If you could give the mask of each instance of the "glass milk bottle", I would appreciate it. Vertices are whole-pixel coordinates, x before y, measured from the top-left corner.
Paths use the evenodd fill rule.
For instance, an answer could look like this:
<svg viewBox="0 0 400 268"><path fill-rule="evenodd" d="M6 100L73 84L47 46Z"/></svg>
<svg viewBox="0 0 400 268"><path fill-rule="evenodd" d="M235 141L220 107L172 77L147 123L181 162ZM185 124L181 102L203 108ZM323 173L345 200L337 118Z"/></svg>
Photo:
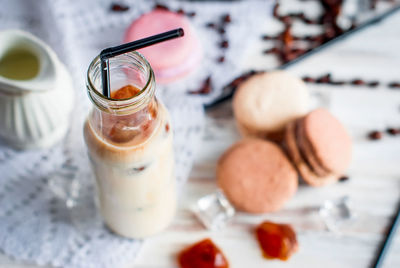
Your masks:
<svg viewBox="0 0 400 268"><path fill-rule="evenodd" d="M116 233L129 238L140 238L154 234L166 228L174 217L176 206L175 179L172 134L168 112L162 103L157 100L154 94L156 87L153 70L144 57L136 52L130 52L110 59L111 98L107 98L102 93L102 84L100 62L100 57L95 58L89 66L87 76L87 86L88 94L93 106L84 126L84 134L92 167L96 178L97 200L100 212L107 226Z"/></svg>

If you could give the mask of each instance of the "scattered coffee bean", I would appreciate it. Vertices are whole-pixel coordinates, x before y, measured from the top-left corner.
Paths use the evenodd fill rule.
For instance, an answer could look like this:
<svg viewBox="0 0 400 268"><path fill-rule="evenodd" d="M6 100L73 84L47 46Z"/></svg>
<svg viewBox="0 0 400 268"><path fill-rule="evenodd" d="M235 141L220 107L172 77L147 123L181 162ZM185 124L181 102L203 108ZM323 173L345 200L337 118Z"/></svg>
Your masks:
<svg viewBox="0 0 400 268"><path fill-rule="evenodd" d="M226 32L226 30L225 29L221 27L221 28L218 29L218 32L221 34L225 34Z"/></svg>
<svg viewBox="0 0 400 268"><path fill-rule="evenodd" d="M375 87L379 85L379 82L377 81L370 81L372 82L368 82L367 85L369 87Z"/></svg>
<svg viewBox="0 0 400 268"><path fill-rule="evenodd" d="M193 94L204 95L209 94L212 90L211 80L211 76L209 76L203 83L199 90L191 91L190 90L189 94Z"/></svg>
<svg viewBox="0 0 400 268"><path fill-rule="evenodd" d="M359 78L349 81L332 80L330 76L326 75L318 78L312 78L308 76L305 76L306 80L302 79L306 82L309 83L328 84L335 85L341 85L348 84L358 86L367 86L373 88L377 87L380 83L381 82L375 80L373 81L366 81L362 79ZM399 87L400 89L400 82L393 82L387 85L390 88L395 88ZM300 55L303 53L308 52L300 49L294 49L292 50ZM264 51L264 53L272 53L272 51Z"/></svg>
<svg viewBox="0 0 400 268"><path fill-rule="evenodd" d="M211 22L209 23L208 24L207 22L206 27L209 28L215 29L216 28L216 24Z"/></svg>
<svg viewBox="0 0 400 268"><path fill-rule="evenodd" d="M166 11L170 10L168 7L162 4L156 3L154 7L154 9L155 9L168 10Z"/></svg>
<svg viewBox="0 0 400 268"><path fill-rule="evenodd" d="M231 23L232 19L231 21L231 17L230 14L225 14L222 18L222 22L225 23Z"/></svg>
<svg viewBox="0 0 400 268"><path fill-rule="evenodd" d="M303 21L305 24L313 25L318 24L318 21L309 19L310 18L304 18Z"/></svg>
<svg viewBox="0 0 400 268"><path fill-rule="evenodd" d="M196 13L194 12L189 12L185 14L189 17L193 17L196 16Z"/></svg>
<svg viewBox="0 0 400 268"><path fill-rule="evenodd" d="M389 84L388 87L391 88L400 88L400 83L398 82L393 82Z"/></svg>
<svg viewBox="0 0 400 268"><path fill-rule="evenodd" d="M347 83L344 81L330 81L330 84L335 85L343 85Z"/></svg>
<svg viewBox="0 0 400 268"><path fill-rule="evenodd" d="M383 135L382 132L378 131L372 131L368 134L368 138L371 140L378 140L382 139Z"/></svg>
<svg viewBox="0 0 400 268"><path fill-rule="evenodd" d="M176 13L182 15L186 14L185 13L184 10L180 8L180 9L177 10Z"/></svg>
<svg viewBox="0 0 400 268"><path fill-rule="evenodd" d="M293 41L293 37L291 33L291 26L289 25L288 24L285 28L285 29L282 34L282 39L286 49L291 46Z"/></svg>
<svg viewBox="0 0 400 268"><path fill-rule="evenodd" d="M228 87L235 89L243 82L250 77L256 74L261 73L260 71L258 71L252 70L248 72L243 74L236 78L228 84Z"/></svg>
<svg viewBox="0 0 400 268"><path fill-rule="evenodd" d="M262 40L271 40L278 39L276 38L278 37L274 36L263 35L262 38Z"/></svg>
<svg viewBox="0 0 400 268"><path fill-rule="evenodd" d="M292 19L289 15L285 15L285 16L280 17L280 21L285 25L287 26L292 24Z"/></svg>
<svg viewBox="0 0 400 268"><path fill-rule="evenodd" d="M280 53L280 50L276 47L272 47L272 48L264 50L263 53L266 54L276 54Z"/></svg>
<svg viewBox="0 0 400 268"><path fill-rule="evenodd" d="M359 79L355 79L351 81L351 84L356 85L365 85L365 82L363 80Z"/></svg>
<svg viewBox="0 0 400 268"><path fill-rule="evenodd" d="M220 44L220 47L223 48L228 48L229 46L229 42L227 40L223 40Z"/></svg>
<svg viewBox="0 0 400 268"><path fill-rule="evenodd" d="M112 3L110 7L110 10L116 12L122 12L127 11L129 10L129 6L119 3Z"/></svg>
<svg viewBox="0 0 400 268"><path fill-rule="evenodd" d="M347 176L343 176L339 178L339 182L345 182L349 180L349 177Z"/></svg>
<svg viewBox="0 0 400 268"><path fill-rule="evenodd" d="M315 79L307 76L306 76L302 78L303 81L307 83L314 83L315 81Z"/></svg>
<svg viewBox="0 0 400 268"><path fill-rule="evenodd" d="M386 132L391 135L396 135L400 134L400 129L392 128L388 128L387 127Z"/></svg>
<svg viewBox="0 0 400 268"><path fill-rule="evenodd" d="M223 63L225 61L225 57L224 56L220 56L217 61L220 63Z"/></svg>
<svg viewBox="0 0 400 268"><path fill-rule="evenodd" d="M326 74L322 76L316 80L316 83L330 83L331 81L331 74L329 73L327 74Z"/></svg>

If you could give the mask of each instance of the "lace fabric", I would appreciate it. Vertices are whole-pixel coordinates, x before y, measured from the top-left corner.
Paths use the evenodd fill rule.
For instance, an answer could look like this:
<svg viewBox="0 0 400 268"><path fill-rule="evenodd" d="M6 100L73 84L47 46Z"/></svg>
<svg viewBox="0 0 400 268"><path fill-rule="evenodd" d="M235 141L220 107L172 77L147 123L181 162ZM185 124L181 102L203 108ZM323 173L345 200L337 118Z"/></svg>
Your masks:
<svg viewBox="0 0 400 268"><path fill-rule="evenodd" d="M102 223L95 209L93 198L93 180L86 153L82 132L82 126L90 107L89 101L86 95L85 80L86 69L90 61L101 49L121 43L124 31L131 21L154 7L155 1L134 1L128 12L118 13L109 11L111 1L68 1L64 0L30 1L19 0L11 1L0 0L0 29L18 28L31 32L49 44L68 68L75 83L75 102L70 129L64 140L50 149L15 152L1 143L0 151L0 250L12 257L42 265L83 268L120 267L133 261L143 241L122 238L111 233ZM250 1L230 3L218 2L196 3L176 1L156 1L164 3L172 9L182 8L187 11L197 13L191 19L202 41L205 57L197 71L182 81L166 86L158 86L158 96L166 105L170 112L174 129L174 145L178 186L182 186L188 177L202 133L204 115L202 105L212 100L221 93L221 88L241 72L239 67L240 55L247 42L243 42L241 36L254 35L251 29L257 31L257 17L265 17L271 9L265 2ZM77 181L80 185L78 204L72 209L67 208L64 201L56 197L49 187L55 173L67 181ZM221 40L216 32L205 27L206 23L219 20L228 11L235 20L227 28L230 46L224 53L218 44ZM214 91L206 96L188 95L187 91L199 88L203 80L212 74ZM222 64L216 60L223 52L227 60ZM253 16L240 16L245 12L252 12Z"/></svg>

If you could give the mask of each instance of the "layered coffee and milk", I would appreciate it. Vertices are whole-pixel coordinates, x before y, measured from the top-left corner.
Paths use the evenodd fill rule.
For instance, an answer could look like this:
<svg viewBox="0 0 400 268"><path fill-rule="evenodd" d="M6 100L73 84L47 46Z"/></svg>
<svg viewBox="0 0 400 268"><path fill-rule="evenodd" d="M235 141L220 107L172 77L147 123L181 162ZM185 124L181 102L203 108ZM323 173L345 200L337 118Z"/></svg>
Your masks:
<svg viewBox="0 0 400 268"><path fill-rule="evenodd" d="M167 109L153 96L149 96L147 100L141 101L139 109L130 109L125 105L123 109L107 109L94 108L86 121L84 128L85 139L96 180L98 196L98 205L103 218L107 226L116 233L131 238L140 238L154 234L163 229L170 223L175 213L176 202L173 149L172 142L172 134ZM142 92L133 85L128 85L111 93L111 97L115 107L120 99L122 103L132 100L134 108L140 104L134 103L134 98L143 99Z"/></svg>

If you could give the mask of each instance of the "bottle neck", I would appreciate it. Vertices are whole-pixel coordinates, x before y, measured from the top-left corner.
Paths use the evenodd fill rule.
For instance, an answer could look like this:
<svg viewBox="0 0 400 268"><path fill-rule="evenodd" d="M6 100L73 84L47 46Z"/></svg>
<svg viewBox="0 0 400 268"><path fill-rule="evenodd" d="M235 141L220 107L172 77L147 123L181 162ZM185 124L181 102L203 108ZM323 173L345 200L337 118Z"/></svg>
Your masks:
<svg viewBox="0 0 400 268"><path fill-rule="evenodd" d="M101 94L102 90L101 68L100 57L95 58L90 65L87 74L87 89L89 97L97 109L111 114L124 115L135 113L149 106L150 103L154 102L155 84L154 74L152 68L143 56L136 52L131 52L110 59L110 75L111 97L109 98ZM130 95L112 94L127 86L133 87L138 90L137 94Z"/></svg>

